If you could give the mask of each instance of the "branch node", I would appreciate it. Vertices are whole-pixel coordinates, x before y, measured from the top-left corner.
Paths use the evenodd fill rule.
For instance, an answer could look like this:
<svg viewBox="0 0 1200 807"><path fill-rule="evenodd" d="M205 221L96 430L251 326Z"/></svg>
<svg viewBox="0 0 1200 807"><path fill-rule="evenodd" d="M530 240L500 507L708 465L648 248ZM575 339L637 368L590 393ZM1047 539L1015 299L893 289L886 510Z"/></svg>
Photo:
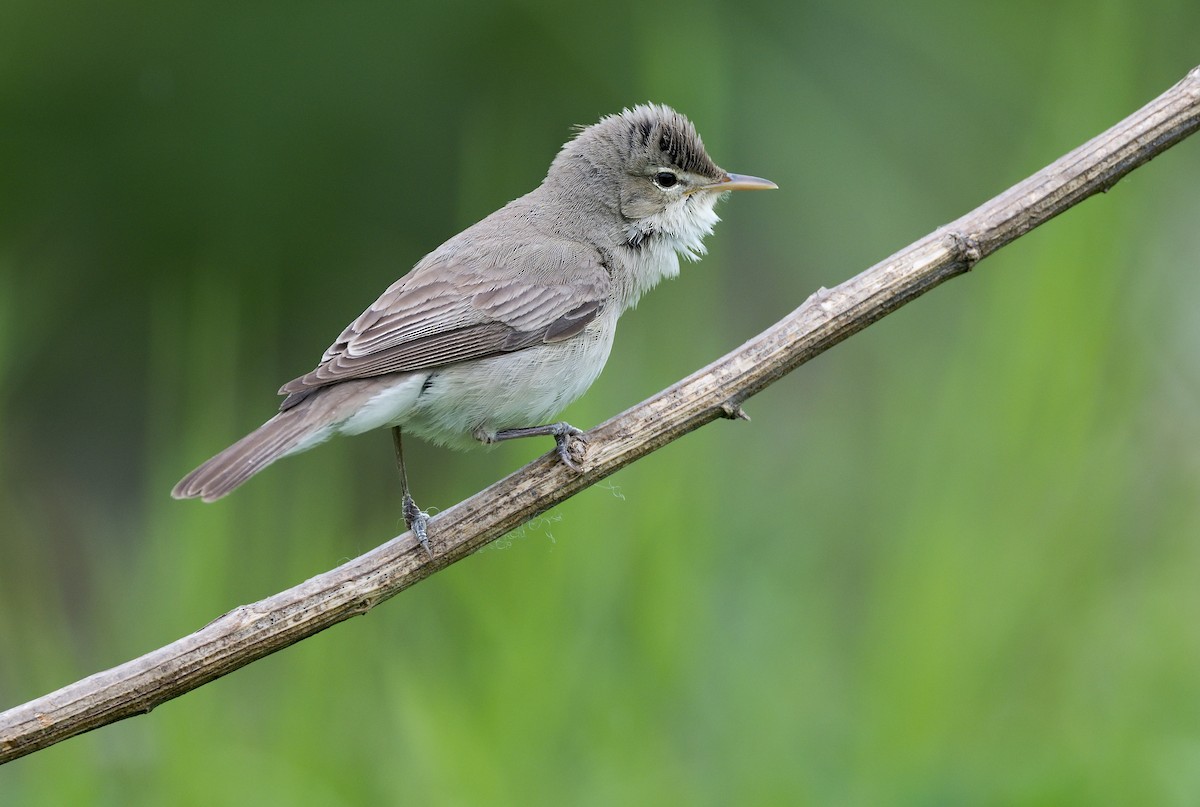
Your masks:
<svg viewBox="0 0 1200 807"><path fill-rule="evenodd" d="M586 469L587 454L589 447L589 441L585 434L572 434L567 437L567 441L565 448L566 455L563 457L565 464L568 457L574 464L574 470L578 473L583 473Z"/></svg>
<svg viewBox="0 0 1200 807"><path fill-rule="evenodd" d="M830 299L833 295L831 290L821 286L807 298L801 308L806 308L813 306L820 308L827 311L829 308Z"/></svg>
<svg viewBox="0 0 1200 807"><path fill-rule="evenodd" d="M956 261L964 266L965 271L969 271L984 257L982 248L975 237L956 231L951 231L947 234L951 248L960 258Z"/></svg>
<svg viewBox="0 0 1200 807"><path fill-rule="evenodd" d="M359 599L348 609L348 613L352 616L359 616L364 615L374 608L378 601L377 597L367 596Z"/></svg>
<svg viewBox="0 0 1200 807"><path fill-rule="evenodd" d="M720 408L722 413L722 417L734 420L739 419L749 422L752 418L745 412L740 403L733 399L730 399L721 404Z"/></svg>

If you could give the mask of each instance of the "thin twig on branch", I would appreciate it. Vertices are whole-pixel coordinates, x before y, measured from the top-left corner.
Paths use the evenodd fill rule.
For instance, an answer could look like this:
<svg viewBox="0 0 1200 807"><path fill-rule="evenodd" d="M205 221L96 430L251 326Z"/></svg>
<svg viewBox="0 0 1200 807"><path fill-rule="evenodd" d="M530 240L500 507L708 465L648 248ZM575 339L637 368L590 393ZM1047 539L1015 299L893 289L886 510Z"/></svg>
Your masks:
<svg viewBox="0 0 1200 807"><path fill-rule="evenodd" d="M158 705L350 617L362 613L639 458L717 418L742 416L740 404L796 367L943 282L971 269L978 261L1098 191L1107 191L1122 177L1200 128L1200 70L1198 66L1175 86L1121 122L985 204L831 290L821 290L784 319L719 360L590 431L583 474L576 474L549 454L437 516L429 524L434 557L429 560L409 532L341 566L262 601L233 610L198 631L157 650L0 714L0 764L84 732L152 709Z"/></svg>

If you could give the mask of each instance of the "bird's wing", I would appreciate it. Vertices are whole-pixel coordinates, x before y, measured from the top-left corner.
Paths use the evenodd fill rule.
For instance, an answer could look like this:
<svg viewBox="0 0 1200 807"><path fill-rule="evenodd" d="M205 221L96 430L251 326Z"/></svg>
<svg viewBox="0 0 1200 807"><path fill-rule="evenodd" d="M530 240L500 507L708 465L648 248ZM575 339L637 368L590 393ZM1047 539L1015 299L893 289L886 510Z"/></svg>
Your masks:
<svg viewBox="0 0 1200 807"><path fill-rule="evenodd" d="M287 409L317 388L342 381L430 368L564 340L576 336L599 315L609 295L610 279L598 253L579 244L555 246L538 245L511 252L498 260L511 260L523 267L501 283L494 281L495 271L479 271L474 261L431 258L392 285L337 338L314 370L285 384L279 393L288 395L281 408Z"/></svg>

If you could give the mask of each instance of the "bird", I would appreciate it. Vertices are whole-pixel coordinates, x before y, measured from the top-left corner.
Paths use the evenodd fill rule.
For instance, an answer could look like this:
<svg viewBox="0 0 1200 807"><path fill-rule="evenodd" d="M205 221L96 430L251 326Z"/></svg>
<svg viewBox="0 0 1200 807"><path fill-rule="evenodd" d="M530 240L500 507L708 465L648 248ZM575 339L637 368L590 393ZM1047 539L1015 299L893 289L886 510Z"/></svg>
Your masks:
<svg viewBox="0 0 1200 807"><path fill-rule="evenodd" d="M607 363L619 317L662 280L679 274L681 261L697 261L707 252L703 242L718 221L714 206L731 191L776 189L772 181L725 171L711 159L690 119L666 105L647 103L623 109L577 131L556 154L542 184L441 244L392 285L336 338L313 370L284 384L278 414L186 475L171 491L176 499L218 500L278 459L309 450L333 437L390 427L400 479L404 520L429 555L428 516L412 499L403 454L402 434L414 434L437 445L458 449L529 436L552 436L562 463L582 472L571 443L584 433L565 422L548 422L589 388Z"/></svg>

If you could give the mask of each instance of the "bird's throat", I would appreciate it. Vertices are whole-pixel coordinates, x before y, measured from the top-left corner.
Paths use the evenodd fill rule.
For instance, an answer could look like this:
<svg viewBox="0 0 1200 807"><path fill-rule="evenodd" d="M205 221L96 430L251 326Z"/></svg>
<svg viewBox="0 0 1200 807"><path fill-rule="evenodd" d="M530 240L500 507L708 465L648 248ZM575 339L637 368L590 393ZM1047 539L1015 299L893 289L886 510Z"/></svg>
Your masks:
<svg viewBox="0 0 1200 807"><path fill-rule="evenodd" d="M626 229L626 246L638 251L654 251L667 250L691 261L697 261L707 252L702 240L712 232L719 219L713 208L722 195L711 193L696 193L673 202L660 212L629 222Z"/></svg>
<svg viewBox="0 0 1200 807"><path fill-rule="evenodd" d="M690 261L697 261L707 252L702 239L710 234L719 219L713 208L719 198L718 194L695 194L674 203L661 212L630 223L627 228L624 252L630 266L629 286L625 294L625 308L632 307L640 297L664 279L676 276L680 269L680 257Z"/></svg>

